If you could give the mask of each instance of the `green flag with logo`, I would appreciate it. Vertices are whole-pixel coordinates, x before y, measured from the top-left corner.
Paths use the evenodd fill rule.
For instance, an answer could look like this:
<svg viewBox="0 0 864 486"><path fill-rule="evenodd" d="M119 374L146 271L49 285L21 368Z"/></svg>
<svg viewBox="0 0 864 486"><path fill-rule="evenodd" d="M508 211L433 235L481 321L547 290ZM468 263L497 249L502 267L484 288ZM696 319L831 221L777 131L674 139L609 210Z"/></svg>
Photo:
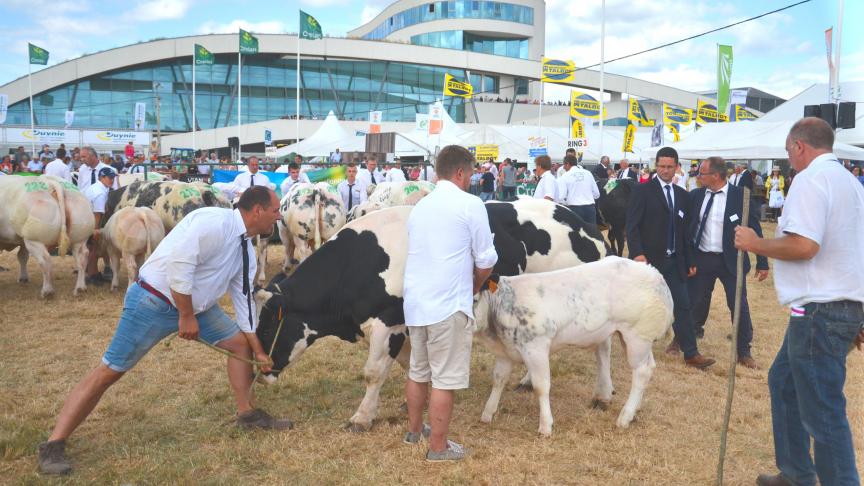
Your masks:
<svg viewBox="0 0 864 486"><path fill-rule="evenodd" d="M323 38L322 28L316 19L310 15L300 10L300 28L299 26L300 38L308 40L315 40Z"/></svg>
<svg viewBox="0 0 864 486"><path fill-rule="evenodd" d="M37 46L28 43L29 49L29 64L47 65L49 57L49 52Z"/></svg>
<svg viewBox="0 0 864 486"><path fill-rule="evenodd" d="M732 46L722 45L718 45L718 55L717 78L718 87L717 96L717 105L718 113L726 113L728 108L733 60Z"/></svg>
<svg viewBox="0 0 864 486"><path fill-rule="evenodd" d="M239 41L239 52L242 54L258 54L258 39L250 34L250 33L240 28Z"/></svg>
<svg viewBox="0 0 864 486"><path fill-rule="evenodd" d="M214 55L201 45L195 44L194 51L195 52L194 59L196 65L210 65L214 64Z"/></svg>

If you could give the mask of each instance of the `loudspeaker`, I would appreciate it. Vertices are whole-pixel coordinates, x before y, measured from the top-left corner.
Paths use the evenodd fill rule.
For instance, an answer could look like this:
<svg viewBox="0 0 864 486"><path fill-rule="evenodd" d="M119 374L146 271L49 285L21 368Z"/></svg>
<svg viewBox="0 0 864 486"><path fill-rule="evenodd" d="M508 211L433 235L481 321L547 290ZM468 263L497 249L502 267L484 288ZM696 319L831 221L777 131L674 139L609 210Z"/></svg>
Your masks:
<svg viewBox="0 0 864 486"><path fill-rule="evenodd" d="M832 103L825 104L820 104L820 117L824 120L830 125L832 129L836 129L837 126L836 105Z"/></svg>
<svg viewBox="0 0 864 486"><path fill-rule="evenodd" d="M838 118L837 122L838 128L847 129L855 128L856 124L855 116L856 106L856 102L840 102L838 110Z"/></svg>
<svg viewBox="0 0 864 486"><path fill-rule="evenodd" d="M228 140L228 144L230 149L235 150L239 150L239 144L240 146L239 137L229 137Z"/></svg>
<svg viewBox="0 0 864 486"><path fill-rule="evenodd" d="M821 117L820 106L818 105L805 105L803 117Z"/></svg>

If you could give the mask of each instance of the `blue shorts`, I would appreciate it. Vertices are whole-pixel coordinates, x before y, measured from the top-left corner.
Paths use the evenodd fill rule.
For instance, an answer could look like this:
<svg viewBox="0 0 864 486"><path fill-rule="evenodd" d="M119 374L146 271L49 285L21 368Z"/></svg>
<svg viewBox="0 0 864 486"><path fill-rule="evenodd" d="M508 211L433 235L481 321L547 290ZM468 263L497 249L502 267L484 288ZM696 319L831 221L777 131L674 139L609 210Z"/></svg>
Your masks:
<svg viewBox="0 0 864 486"><path fill-rule="evenodd" d="M117 329L107 350L102 358L102 362L111 369L118 372L125 372L132 368L154 345L172 333L178 331L179 314L177 309L144 289L135 283L127 291ZM240 331L235 321L228 317L217 304L196 316L199 324L199 336L205 341L214 345L221 341L231 338Z"/></svg>

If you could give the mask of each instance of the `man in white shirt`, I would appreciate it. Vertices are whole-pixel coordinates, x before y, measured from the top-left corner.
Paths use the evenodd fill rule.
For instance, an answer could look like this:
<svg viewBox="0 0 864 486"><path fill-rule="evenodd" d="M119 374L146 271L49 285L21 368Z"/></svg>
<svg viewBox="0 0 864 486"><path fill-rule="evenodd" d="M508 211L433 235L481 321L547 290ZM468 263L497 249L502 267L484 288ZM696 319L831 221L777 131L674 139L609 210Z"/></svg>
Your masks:
<svg viewBox="0 0 864 486"><path fill-rule="evenodd" d="M437 182L437 176L433 166L427 165L429 161L424 161L424 163L420 169L418 180L431 182L433 183Z"/></svg>
<svg viewBox="0 0 864 486"><path fill-rule="evenodd" d="M60 178L67 181L71 182L71 172L68 165L62 160L58 158L47 164L44 170L44 174Z"/></svg>
<svg viewBox="0 0 864 486"><path fill-rule="evenodd" d="M399 162L394 162L386 172L385 181L388 182L405 182L406 179L402 170Z"/></svg>
<svg viewBox="0 0 864 486"><path fill-rule="evenodd" d="M490 274L498 258L494 247L486 210L482 202L468 193L474 159L465 148L452 145L442 148L435 165L440 179L435 190L416 205L408 219L408 250L404 278L404 309L406 325L410 327L411 351L409 374L406 386L409 421L405 442L418 443L423 429L422 419L428 395L431 431L426 459L432 461L462 460L465 454L463 447L447 439L454 398L454 390L468 388L473 332L473 296ZM431 380L432 389L430 394L427 385Z"/></svg>
<svg viewBox="0 0 864 486"><path fill-rule="evenodd" d="M577 158L573 155L567 155L564 160L565 173L560 179L559 191L563 188L559 195L562 204L566 205L585 222L596 224L596 212L595 201L600 196L598 186L591 173L577 165Z"/></svg>
<svg viewBox="0 0 864 486"><path fill-rule="evenodd" d="M864 339L864 308L864 261L861 256L864 243L864 188L839 162L833 153L834 131L821 118L809 117L800 120L792 126L786 140L789 163L798 172L788 194L774 239L759 238L750 228L736 227L735 247L775 259L775 286L781 305L790 306L790 320L783 343L768 374L775 448L775 461L780 473L774 476L760 475L756 480L758 485L813 485L818 479L821 484L860 484L844 394L847 355L854 344L860 348Z"/></svg>
<svg viewBox="0 0 864 486"><path fill-rule="evenodd" d="M543 199L547 199L554 202L558 202L558 186L554 177L551 171L551 158L546 155L535 157L535 170L539 178L536 187L534 194L534 198Z"/></svg>
<svg viewBox="0 0 864 486"><path fill-rule="evenodd" d="M79 190L83 192L91 185L96 183L97 179L97 175L102 168L114 169L100 161L94 149L90 146L81 147L80 156L82 163L78 170L78 177L77 182ZM117 179L115 177L112 189L118 189L119 187Z"/></svg>
<svg viewBox="0 0 864 486"><path fill-rule="evenodd" d="M44 168L44 163L38 158L34 158L28 162L26 168L28 172L41 174Z"/></svg>
<svg viewBox="0 0 864 486"><path fill-rule="evenodd" d="M284 179L280 187L282 196L287 195L293 185L299 182L309 183L310 182L307 175L300 172L299 166L295 163L291 163L287 166L288 168L289 176Z"/></svg>
<svg viewBox="0 0 864 486"><path fill-rule="evenodd" d="M374 156L368 156L366 162L366 168L361 168L358 172L358 179L366 185L367 187L371 185L376 185L384 181L385 176L381 171L377 169L377 161Z"/></svg>
<svg viewBox="0 0 864 486"><path fill-rule="evenodd" d="M340 149L336 148L334 154L333 152L330 156L330 160L331 164L341 164L342 160L342 155L339 150Z"/></svg>
<svg viewBox="0 0 864 486"><path fill-rule="evenodd" d="M341 181L338 185L337 188L342 198L346 212L349 211L355 206L368 200L365 186L361 182L357 180L357 174L358 170L355 164L351 163L346 168L346 180Z"/></svg>
<svg viewBox="0 0 864 486"><path fill-rule="evenodd" d="M235 177L234 184L240 192L244 191L250 187L257 186L270 187L270 181L268 177L259 171L259 163L257 157L251 156L248 160L248 172L242 172Z"/></svg>
<svg viewBox="0 0 864 486"><path fill-rule="evenodd" d="M279 201L271 189L255 187L242 194L236 210L208 207L191 212L166 236L140 269L139 280L128 290L115 334L100 364L78 383L67 398L47 442L39 444L39 469L45 474L67 474L72 470L64 452L66 440L96 406L104 392L127 372L157 343L174 332L184 339L205 341L221 348L244 360L256 359L263 371L270 371L270 361L255 333L257 317L252 286L256 268L254 249L249 239L268 233L279 218ZM291 421L274 418L262 410L253 408L251 388L253 374L252 365L232 357L228 359L228 378L235 397L238 426L247 429L287 429L292 427ZM229 318L216 303L227 291L231 296L237 320Z"/></svg>

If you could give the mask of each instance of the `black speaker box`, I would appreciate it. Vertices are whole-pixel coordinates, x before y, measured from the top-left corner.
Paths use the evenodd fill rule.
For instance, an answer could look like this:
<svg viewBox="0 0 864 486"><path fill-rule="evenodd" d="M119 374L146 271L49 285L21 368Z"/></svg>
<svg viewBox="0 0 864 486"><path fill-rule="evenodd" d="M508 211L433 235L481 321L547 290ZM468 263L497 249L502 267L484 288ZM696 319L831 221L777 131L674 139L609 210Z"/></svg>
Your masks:
<svg viewBox="0 0 864 486"><path fill-rule="evenodd" d="M229 137L228 140L228 144L231 149L235 150L239 150L239 145L240 145L239 141L239 137Z"/></svg>
<svg viewBox="0 0 864 486"><path fill-rule="evenodd" d="M837 115L836 110L837 106L831 102L827 104L820 104L820 117L824 120L830 125L832 129L837 129Z"/></svg>
<svg viewBox="0 0 864 486"><path fill-rule="evenodd" d="M840 102L838 109L838 118L837 122L838 128L847 129L855 128L856 124L855 116L856 106L856 102Z"/></svg>
<svg viewBox="0 0 864 486"><path fill-rule="evenodd" d="M804 110L803 117L821 117L820 106L818 105L805 105Z"/></svg>

